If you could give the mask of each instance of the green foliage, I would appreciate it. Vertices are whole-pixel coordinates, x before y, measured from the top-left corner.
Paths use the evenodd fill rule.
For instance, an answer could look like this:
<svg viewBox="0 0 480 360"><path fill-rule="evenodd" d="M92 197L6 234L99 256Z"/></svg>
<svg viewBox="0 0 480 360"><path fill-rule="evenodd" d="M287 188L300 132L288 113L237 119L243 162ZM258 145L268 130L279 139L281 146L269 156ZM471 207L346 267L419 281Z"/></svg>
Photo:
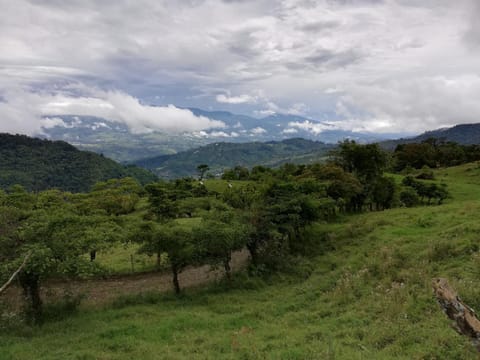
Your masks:
<svg viewBox="0 0 480 360"><path fill-rule="evenodd" d="M380 148L378 144L359 145L354 141L347 140L339 144L339 149L336 153L336 162L346 171L355 174L362 183L369 182L382 175L387 165L387 154Z"/></svg>
<svg viewBox="0 0 480 360"><path fill-rule="evenodd" d="M115 178L134 177L143 184L151 182L156 180L156 176L146 170L131 166L126 167L100 155L90 152L80 151L65 142L42 140L19 135L0 134L0 188L7 189L12 185L19 184L32 191L38 191L55 188L67 191L78 192L88 191L97 182Z"/></svg>
<svg viewBox="0 0 480 360"><path fill-rule="evenodd" d="M178 275L186 266L195 264L198 259L198 251L194 243L193 238L192 230L184 227L174 222L170 222L159 225L151 223L143 225L141 231L144 237L142 246L138 249L139 253L146 253L150 255L163 253L164 251L167 254L173 276L173 284L176 294L180 293L180 285L178 279Z"/></svg>
<svg viewBox="0 0 480 360"><path fill-rule="evenodd" d="M236 165L233 169L227 169L223 172L222 179L227 180L248 180L250 175L249 170L248 168L241 166Z"/></svg>
<svg viewBox="0 0 480 360"><path fill-rule="evenodd" d="M417 193L414 189L410 187L406 187L405 189L401 191L400 196L400 201L407 207L412 207L417 205L420 203L420 199Z"/></svg>
<svg viewBox="0 0 480 360"><path fill-rule="evenodd" d="M419 143L398 144L394 152L395 165L394 166L395 170L400 171L408 167L418 169L426 167L431 168L453 166L474 161L480 159L480 147L477 145L461 145L457 143L433 138L428 138ZM427 179L432 179L427 176L432 173L423 171L420 178Z"/></svg>
<svg viewBox="0 0 480 360"><path fill-rule="evenodd" d="M407 176L402 180L402 184L415 190L422 202L426 201L429 205L432 199L436 199L439 205L449 196L449 194L444 183L440 184L415 180L412 176Z"/></svg>
<svg viewBox="0 0 480 360"><path fill-rule="evenodd" d="M222 212L214 212L208 218L203 220L200 226L193 228L195 243L200 262L210 264L213 268L221 265L224 267L227 278L231 279L231 269L230 262L232 258L232 253L245 247L247 238L247 227L236 220L234 213Z"/></svg>

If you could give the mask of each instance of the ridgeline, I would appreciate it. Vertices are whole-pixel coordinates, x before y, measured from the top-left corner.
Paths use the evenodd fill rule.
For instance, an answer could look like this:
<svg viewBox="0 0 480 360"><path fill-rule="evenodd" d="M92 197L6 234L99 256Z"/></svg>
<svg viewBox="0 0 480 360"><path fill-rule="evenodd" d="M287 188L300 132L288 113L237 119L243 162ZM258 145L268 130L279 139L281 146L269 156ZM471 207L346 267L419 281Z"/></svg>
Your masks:
<svg viewBox="0 0 480 360"><path fill-rule="evenodd" d="M143 184L155 181L157 177L148 171L134 166L123 166L101 155L91 152L81 151L66 142L43 140L22 135L0 134L0 188L6 189L13 185L18 184L31 191L39 191L54 188L74 192L88 192L95 183L113 178L133 177Z"/></svg>

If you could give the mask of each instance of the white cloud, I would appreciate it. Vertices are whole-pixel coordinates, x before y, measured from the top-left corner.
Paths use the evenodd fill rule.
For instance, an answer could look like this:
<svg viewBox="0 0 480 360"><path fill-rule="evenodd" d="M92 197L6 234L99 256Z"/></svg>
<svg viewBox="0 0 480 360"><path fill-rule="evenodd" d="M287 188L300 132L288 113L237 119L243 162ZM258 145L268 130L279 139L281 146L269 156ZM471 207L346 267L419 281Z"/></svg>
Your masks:
<svg viewBox="0 0 480 360"><path fill-rule="evenodd" d="M250 132L255 135L259 135L264 134L267 132L264 128L258 127L251 129Z"/></svg>
<svg viewBox="0 0 480 360"><path fill-rule="evenodd" d="M216 96L216 98L217 102L222 103L233 104L237 104L254 103L257 102L255 98L249 95L245 94L237 96L229 96L224 94L220 94Z"/></svg>
<svg viewBox="0 0 480 360"><path fill-rule="evenodd" d="M302 116L307 114L309 109L309 108L306 104L302 103L294 103L287 111L287 113L293 115L297 115Z"/></svg>
<svg viewBox="0 0 480 360"><path fill-rule="evenodd" d="M227 133L222 131L213 131L209 133L209 137L225 137L227 138L231 136Z"/></svg>
<svg viewBox="0 0 480 360"><path fill-rule="evenodd" d="M41 133L41 128L63 124L51 117L67 115L94 116L126 124L132 133L146 133L156 131L171 133L191 132L200 130L225 127L225 123L202 116L195 116L190 110L180 109L172 105L164 106L151 106L142 104L139 100L127 94L116 91L103 91L91 89L89 94L75 97L61 92L56 94L44 93L35 93L24 90L18 90L14 92L8 92L3 95L4 102L0 102L0 111L2 118L0 125L0 131L19 132L30 134L36 134ZM44 119L45 115L49 119Z"/></svg>
<svg viewBox="0 0 480 360"><path fill-rule="evenodd" d="M310 121L306 120L308 121L300 122L289 122L288 125L293 130L298 129L310 132L316 135L317 135L324 131L325 130L329 130L333 129L329 126L321 123L317 123Z"/></svg>
<svg viewBox="0 0 480 360"><path fill-rule="evenodd" d="M197 137L206 138L234 138L239 136L239 134L235 132L231 132L230 134L223 131L213 131L209 132L205 131L199 131L197 132L193 132L193 135Z"/></svg>
<svg viewBox="0 0 480 360"><path fill-rule="evenodd" d="M63 119L56 117L51 118L49 117L45 117L47 118L42 118L40 121L41 127L45 129L50 129L58 126L61 127L68 127L68 126L63 120Z"/></svg>
<svg viewBox="0 0 480 360"><path fill-rule="evenodd" d="M298 130L294 128L287 128L283 130L282 133L287 135L294 134L298 133Z"/></svg>

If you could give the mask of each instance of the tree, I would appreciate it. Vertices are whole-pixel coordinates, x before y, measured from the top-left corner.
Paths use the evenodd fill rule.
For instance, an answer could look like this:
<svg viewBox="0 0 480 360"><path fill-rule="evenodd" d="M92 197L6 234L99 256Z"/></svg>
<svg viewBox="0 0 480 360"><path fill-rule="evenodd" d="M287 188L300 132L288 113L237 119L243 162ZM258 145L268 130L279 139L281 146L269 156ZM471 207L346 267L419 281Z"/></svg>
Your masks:
<svg viewBox="0 0 480 360"><path fill-rule="evenodd" d="M222 176L222 179L227 180L248 180L250 175L248 168L238 165L233 168L234 169L229 169L225 170Z"/></svg>
<svg viewBox="0 0 480 360"><path fill-rule="evenodd" d="M172 186L168 183L158 182L159 183L149 184L145 188L148 194L150 212L158 221L162 222L167 221L176 217L178 213L177 194Z"/></svg>
<svg viewBox="0 0 480 360"><path fill-rule="evenodd" d="M103 182L96 183L88 195L89 200L88 205L97 208L105 210L110 215L121 215L128 214L134 211L137 204L140 199L140 195L143 193L143 189L139 183L133 178L125 178L121 179L113 179Z"/></svg>
<svg viewBox="0 0 480 360"><path fill-rule="evenodd" d="M76 207L71 194L54 190L37 194L21 209L15 206L8 209L8 214L3 223L7 225L0 240L3 245L0 249L0 257L2 261L2 267L8 268L17 267L26 254L30 254L27 262L18 274L19 281L24 290L25 298L27 302L27 314L29 319L35 323L42 322L42 300L40 296L40 289L41 281L53 277L88 275L97 271L98 267L90 263L84 256L89 250L92 239L115 237L122 233L119 226L113 221L81 214ZM7 203L18 203L18 193L12 193L13 199L7 199Z"/></svg>
<svg viewBox="0 0 480 360"><path fill-rule="evenodd" d="M343 170L352 174L356 177L363 187L362 192L352 197L350 201L352 206L355 211L360 211L368 200L372 200L375 185L378 181L382 182L381 178L388 162L388 157L385 151L380 148L378 144L371 144L361 145L353 141L347 140L339 144L339 149L335 153L335 163L344 169ZM372 202L370 202L370 208L372 208Z"/></svg>
<svg viewBox="0 0 480 360"><path fill-rule="evenodd" d="M373 189L372 195L372 199L376 206L377 210L386 209L391 208L393 203L395 191L395 182L393 178L387 177L379 177L376 182Z"/></svg>
<svg viewBox="0 0 480 360"><path fill-rule="evenodd" d="M346 171L355 174L362 183L365 184L370 183L379 176L381 176L387 165L387 153L381 149L378 144L370 144L362 145L358 144L354 141L345 140L339 144L339 149L335 154L335 161Z"/></svg>
<svg viewBox="0 0 480 360"><path fill-rule="evenodd" d="M206 173L207 172L210 170L209 166L206 164L201 164L197 166L198 177L201 182L203 180Z"/></svg>
<svg viewBox="0 0 480 360"><path fill-rule="evenodd" d="M195 243L199 248L199 252L202 260L214 267L222 264L224 268L227 279L231 279L231 269L230 262L232 257L232 253L241 249L246 245L247 235L246 226L235 220L233 213L228 214L224 212L211 215L210 219L203 219L201 225L195 228L193 232L195 235Z"/></svg>
<svg viewBox="0 0 480 360"><path fill-rule="evenodd" d="M151 255L163 252L167 254L172 274L172 280L174 288L176 294L179 294L181 290L178 277L179 274L186 266L195 264L198 258L197 249L194 244L192 231L171 221L160 225L156 223L151 222L143 225L141 230L143 234L143 243L139 250L139 253L145 253Z"/></svg>
<svg viewBox="0 0 480 360"><path fill-rule="evenodd" d="M93 265L82 256L89 251L91 238L99 236L97 223L88 217L78 215L64 208L51 211L47 211L43 209L34 212L25 223L21 231L21 236L24 249L32 254L25 268L21 273L19 278L27 299L30 303L28 314L35 323L41 322L42 313L42 302L40 296L40 281L52 277L87 275L94 273L98 267ZM108 229L111 236L121 233L117 226ZM102 236L106 236L107 224L102 224Z"/></svg>

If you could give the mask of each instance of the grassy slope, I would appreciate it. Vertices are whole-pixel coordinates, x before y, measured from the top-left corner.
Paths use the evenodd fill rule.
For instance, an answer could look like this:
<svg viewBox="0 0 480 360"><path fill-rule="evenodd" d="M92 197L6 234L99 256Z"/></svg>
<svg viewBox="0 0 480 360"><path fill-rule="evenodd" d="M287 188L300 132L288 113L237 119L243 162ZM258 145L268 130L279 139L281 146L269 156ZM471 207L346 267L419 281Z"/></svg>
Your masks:
<svg viewBox="0 0 480 360"><path fill-rule="evenodd" d="M310 276L283 279L255 290L238 289L227 292L205 291L190 294L181 299L153 296L123 308L81 312L63 321L47 323L43 328L1 335L0 340L2 359L129 359L134 358L159 359L257 359L386 359L393 358L416 359L474 359L478 357L468 340L457 335L433 298L430 284L433 277L442 276L448 277L467 303L480 310L480 289L477 285L480 272L480 242L478 216L480 209L480 171L475 164L439 172L438 177L448 183L454 199L441 206L393 210L347 217L335 224L314 226L310 231L325 253L314 260ZM251 280L246 284L255 285L255 281Z"/></svg>

